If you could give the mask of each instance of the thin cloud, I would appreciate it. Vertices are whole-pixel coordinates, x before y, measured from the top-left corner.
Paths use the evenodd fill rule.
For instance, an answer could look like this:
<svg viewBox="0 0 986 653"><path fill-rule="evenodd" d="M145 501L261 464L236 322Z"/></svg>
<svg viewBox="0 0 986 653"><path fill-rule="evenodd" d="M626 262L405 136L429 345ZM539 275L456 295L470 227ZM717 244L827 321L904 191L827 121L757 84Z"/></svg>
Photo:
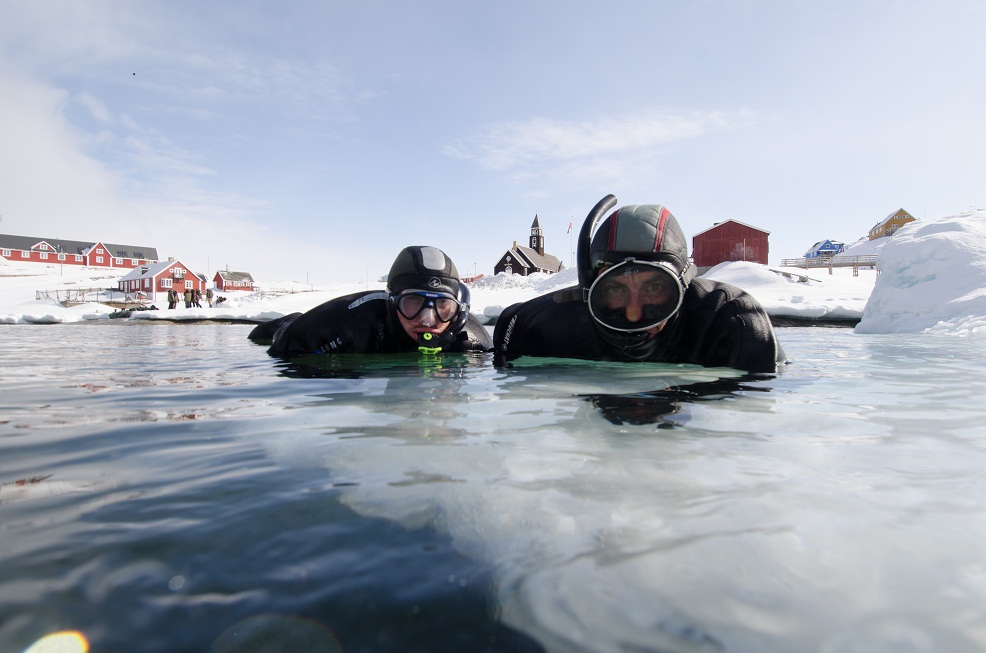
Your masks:
<svg viewBox="0 0 986 653"><path fill-rule="evenodd" d="M100 122L116 102L104 94L142 98L141 110L174 116L184 115L197 120L222 117L231 111L240 112L246 107L286 116L349 122L356 118L361 107L378 92L358 86L348 74L321 58L277 56L242 43L224 43L225 34L220 27L196 24L194 14L95 2L63 7L54 12L42 3L26 5L8 25L0 21L0 60L38 79L46 79L57 85L62 78L83 80L88 91L75 99Z"/></svg>
<svg viewBox="0 0 986 653"><path fill-rule="evenodd" d="M74 101L83 107L93 119L100 123L108 123L112 122L112 115L106 104L97 98L86 92L75 94Z"/></svg>
<svg viewBox="0 0 986 653"><path fill-rule="evenodd" d="M183 150L163 138L151 139L128 136L121 143L120 151L126 153L125 162L129 168L151 172L156 177L178 176L183 177L197 177L214 175L213 170L196 162L199 157L191 152Z"/></svg>
<svg viewBox="0 0 986 653"><path fill-rule="evenodd" d="M225 48L216 48L208 52L193 52L184 56L176 69L170 69L166 83L149 82L164 96L179 97L186 96L200 102L213 103L243 103L272 106L283 112L304 113L316 117L349 119L354 113L355 107L361 105L368 96L364 90L354 90L351 80L335 66L324 62L293 61L281 58L259 58L247 52Z"/></svg>
<svg viewBox="0 0 986 653"><path fill-rule="evenodd" d="M474 136L463 139L443 149L447 155L476 163L486 169L508 173L512 178L521 179L539 175L535 166L585 167L611 167L603 160L629 153L645 153L666 144L715 132L743 127L753 123L756 117L752 112L655 110L647 112L628 114L578 122L564 121L541 117L525 121L498 122L485 126Z"/></svg>

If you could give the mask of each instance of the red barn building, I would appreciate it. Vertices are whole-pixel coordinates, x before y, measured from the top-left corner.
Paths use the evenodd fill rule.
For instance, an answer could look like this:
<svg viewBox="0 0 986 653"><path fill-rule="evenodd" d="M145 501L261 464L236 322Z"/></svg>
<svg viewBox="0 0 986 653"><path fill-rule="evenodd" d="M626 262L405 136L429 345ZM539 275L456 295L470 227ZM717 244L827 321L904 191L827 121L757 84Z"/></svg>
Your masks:
<svg viewBox="0 0 986 653"><path fill-rule="evenodd" d="M693 236L692 251L693 261L702 273L721 262L744 261L759 263L764 265L768 263L768 232L734 220L726 220Z"/></svg>
<svg viewBox="0 0 986 653"><path fill-rule="evenodd" d="M118 280L118 289L135 298L145 298L149 301L157 301L160 293L160 299L166 299L167 291L174 288L181 296L186 289L206 291L206 282L178 260L169 260L155 263L137 268Z"/></svg>

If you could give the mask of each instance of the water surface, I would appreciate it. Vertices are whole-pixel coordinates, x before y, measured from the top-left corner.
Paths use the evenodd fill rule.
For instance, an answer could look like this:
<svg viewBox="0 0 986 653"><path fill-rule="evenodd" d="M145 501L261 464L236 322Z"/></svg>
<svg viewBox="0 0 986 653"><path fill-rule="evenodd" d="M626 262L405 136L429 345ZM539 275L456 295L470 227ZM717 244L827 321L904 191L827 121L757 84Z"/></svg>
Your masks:
<svg viewBox="0 0 986 653"><path fill-rule="evenodd" d="M986 571L983 467L986 461L984 354L971 340L926 336L858 336L840 329L782 329L779 334L793 362L776 378L749 378L731 370L526 359L506 371L493 369L488 356L348 356L287 366L246 340L247 325L113 323L0 328L0 558L0 650L21 651L47 633L78 629L98 651L258 651L264 639L324 651L978 651L986 648Z"/></svg>

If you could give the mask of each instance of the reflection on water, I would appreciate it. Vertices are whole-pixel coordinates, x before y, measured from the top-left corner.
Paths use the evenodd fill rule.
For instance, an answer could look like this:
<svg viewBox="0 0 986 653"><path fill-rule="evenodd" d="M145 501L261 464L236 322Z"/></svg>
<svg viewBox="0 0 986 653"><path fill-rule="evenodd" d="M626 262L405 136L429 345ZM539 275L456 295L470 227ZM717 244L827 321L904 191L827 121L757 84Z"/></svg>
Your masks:
<svg viewBox="0 0 986 653"><path fill-rule="evenodd" d="M774 376L756 375L748 375L743 377L727 377L709 381L688 383L663 389L629 394L594 394L586 396L607 421L617 425L626 424L639 425L656 423L659 428L673 428L677 424L667 418L681 410L683 404L694 402L727 400L742 392L770 392L770 387L766 384L756 385L751 381L769 381Z"/></svg>
<svg viewBox="0 0 986 653"><path fill-rule="evenodd" d="M779 334L793 363L775 377L751 377L732 370L521 359L512 369L494 370L487 356L341 356L281 364L247 341L248 325L134 325L15 327L0 329L0 558L0 649L21 651L51 632L79 630L96 650L253 650L274 641L318 650L527 651L977 651L985 649L986 557L980 551L986 527L981 508L986 493L982 350L958 338L857 336L844 329L782 329Z"/></svg>

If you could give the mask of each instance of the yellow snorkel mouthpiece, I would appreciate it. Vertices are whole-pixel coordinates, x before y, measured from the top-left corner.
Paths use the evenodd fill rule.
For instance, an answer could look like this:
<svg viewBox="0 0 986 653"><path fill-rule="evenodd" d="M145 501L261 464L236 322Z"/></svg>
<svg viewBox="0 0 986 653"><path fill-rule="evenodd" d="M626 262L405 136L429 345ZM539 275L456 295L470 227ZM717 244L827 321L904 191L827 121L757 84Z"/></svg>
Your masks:
<svg viewBox="0 0 986 653"><path fill-rule="evenodd" d="M442 346L429 346L437 344L437 342L431 342L436 339L435 335L429 332L425 332L418 335L418 351L425 355L434 355L442 351Z"/></svg>

